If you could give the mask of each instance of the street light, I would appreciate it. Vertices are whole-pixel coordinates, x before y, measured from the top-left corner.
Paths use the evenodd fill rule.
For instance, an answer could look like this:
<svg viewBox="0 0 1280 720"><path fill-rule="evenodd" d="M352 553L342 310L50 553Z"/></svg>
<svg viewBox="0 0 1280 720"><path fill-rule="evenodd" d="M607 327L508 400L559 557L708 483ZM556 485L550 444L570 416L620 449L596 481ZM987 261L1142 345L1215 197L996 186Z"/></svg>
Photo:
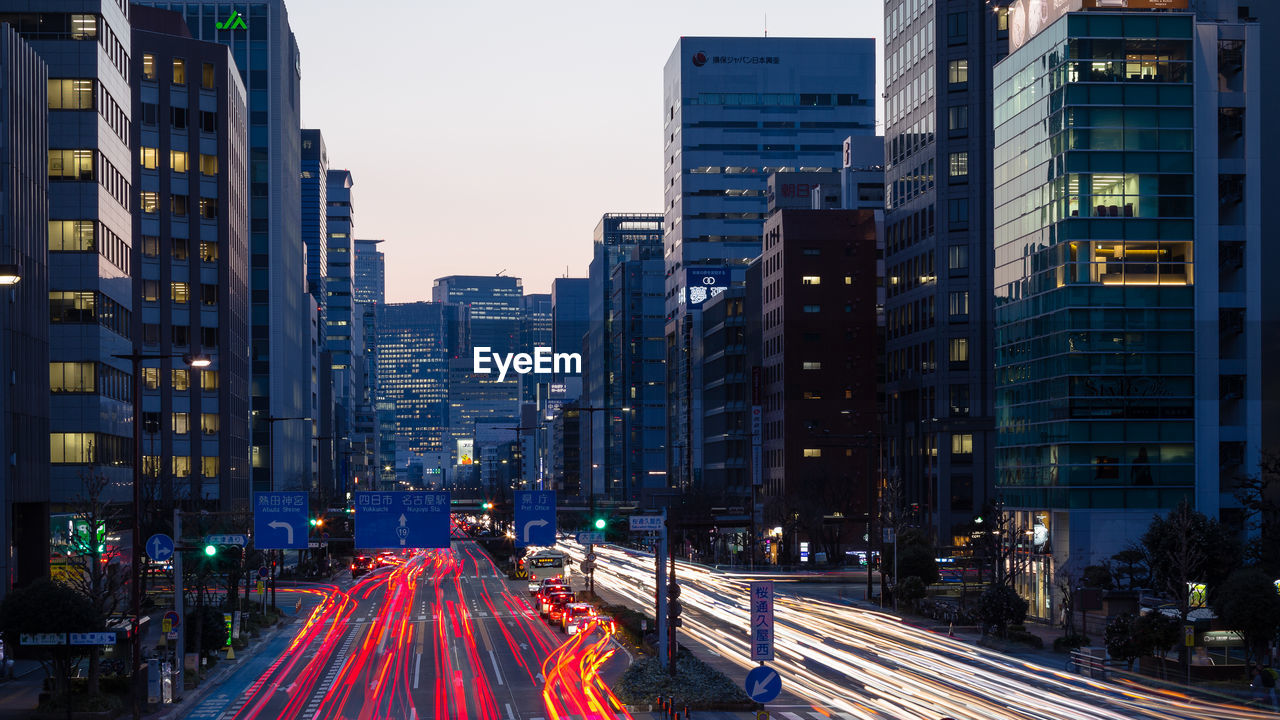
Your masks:
<svg viewBox="0 0 1280 720"><path fill-rule="evenodd" d="M126 354L113 354L112 357L131 361L132 369L133 440L134 444L132 495L133 508L132 527L132 553L130 586L131 590L132 634L131 650L133 663L131 681L133 718L138 720L142 715L141 660L141 644L140 625L142 585L141 580L141 570L143 543L141 539L141 477L142 455L141 430L141 362L145 360L165 360L179 357L190 367L206 368L212 364L210 358L202 353L172 354L147 354L136 352Z"/></svg>
<svg viewBox="0 0 1280 720"><path fill-rule="evenodd" d="M607 411L612 408L598 407L587 407L579 406L578 411L588 413L588 428L590 432L588 446L588 480L590 484L589 499L589 512L591 516L595 516L595 503L594 470L596 466L593 459L594 441L594 428L593 417L595 412ZM594 564L588 574L590 596L594 598ZM594 556L594 544L588 544L588 556Z"/></svg>
<svg viewBox="0 0 1280 720"><path fill-rule="evenodd" d="M21 280L21 273L17 264L11 263L0 264L0 286L10 286L18 284Z"/></svg>

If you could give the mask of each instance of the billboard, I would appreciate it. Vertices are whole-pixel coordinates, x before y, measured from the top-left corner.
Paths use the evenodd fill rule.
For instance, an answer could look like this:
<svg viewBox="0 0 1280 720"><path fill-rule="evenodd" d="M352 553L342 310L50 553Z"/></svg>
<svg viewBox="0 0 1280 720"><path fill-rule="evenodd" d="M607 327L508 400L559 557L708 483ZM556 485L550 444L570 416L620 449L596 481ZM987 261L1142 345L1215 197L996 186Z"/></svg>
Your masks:
<svg viewBox="0 0 1280 720"><path fill-rule="evenodd" d="M696 268L686 268L686 282L687 302L692 308L696 308L709 299L728 289L731 281L731 270L726 267L698 267Z"/></svg>
<svg viewBox="0 0 1280 720"><path fill-rule="evenodd" d="M472 465L474 462L474 438L457 439L457 465Z"/></svg>
<svg viewBox="0 0 1280 720"><path fill-rule="evenodd" d="M1188 9L1188 0L1017 0L1008 7L1010 53L1018 49L1040 32L1067 13L1084 9L1111 10L1144 9Z"/></svg>

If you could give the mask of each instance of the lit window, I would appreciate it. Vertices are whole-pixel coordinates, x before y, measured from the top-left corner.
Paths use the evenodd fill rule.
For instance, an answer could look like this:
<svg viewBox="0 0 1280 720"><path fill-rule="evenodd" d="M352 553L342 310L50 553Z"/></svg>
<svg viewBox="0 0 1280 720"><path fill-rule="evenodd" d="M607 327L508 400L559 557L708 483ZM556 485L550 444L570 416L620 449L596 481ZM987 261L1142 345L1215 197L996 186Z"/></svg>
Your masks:
<svg viewBox="0 0 1280 720"><path fill-rule="evenodd" d="M220 429L220 416L216 413L202 413L201 418L201 430L203 434L208 435L216 434Z"/></svg>
<svg viewBox="0 0 1280 720"><path fill-rule="evenodd" d="M50 291L49 295L50 305L50 322L55 323L91 323L97 321L95 294L91 291Z"/></svg>
<svg viewBox="0 0 1280 720"><path fill-rule="evenodd" d="M91 362L50 362L50 391L56 393L91 393L95 391L95 364Z"/></svg>
<svg viewBox="0 0 1280 720"><path fill-rule="evenodd" d="M819 313L821 310L821 305L803 305L803 313Z"/></svg>
<svg viewBox="0 0 1280 720"><path fill-rule="evenodd" d="M821 400L822 396L820 392L816 391L804 391L802 394L802 398L808 400Z"/></svg>
<svg viewBox="0 0 1280 720"><path fill-rule="evenodd" d="M822 282L820 276L802 276L802 285L818 285Z"/></svg>
<svg viewBox="0 0 1280 720"><path fill-rule="evenodd" d="M815 361L807 361L802 364L802 370L822 370L822 363Z"/></svg>
<svg viewBox="0 0 1280 720"><path fill-rule="evenodd" d="M201 388L206 392L212 392L217 390L219 386L218 370L203 370L201 373Z"/></svg>
<svg viewBox="0 0 1280 720"><path fill-rule="evenodd" d="M153 81L156 80L155 58L153 54L144 54L142 61L144 79Z"/></svg>
<svg viewBox="0 0 1280 720"><path fill-rule="evenodd" d="M188 434L190 430L189 419L190 421L189 413L185 412L173 412L171 415L171 424L173 433L183 435Z"/></svg>
<svg viewBox="0 0 1280 720"><path fill-rule="evenodd" d="M218 258L218 249L215 242L207 241L200 241L200 258L202 262L216 262Z"/></svg>
<svg viewBox="0 0 1280 720"><path fill-rule="evenodd" d="M48 91L48 109L53 110L75 110L94 109L94 79L49 79L47 83Z"/></svg>
<svg viewBox="0 0 1280 720"><path fill-rule="evenodd" d="M851 285L852 283L852 277L847 275L845 276L844 277L844 284L847 285Z"/></svg>
<svg viewBox="0 0 1280 720"><path fill-rule="evenodd" d="M190 389L190 371L186 369L171 369L171 378L172 386L175 391L184 392Z"/></svg>
<svg viewBox="0 0 1280 720"><path fill-rule="evenodd" d="M159 387L159 376L160 372L159 368L141 368L144 387L149 390L157 390Z"/></svg>
<svg viewBox="0 0 1280 720"><path fill-rule="evenodd" d="M50 180L67 180L90 181L94 179L94 151L90 149L74 150L58 149L48 151L48 172Z"/></svg>
<svg viewBox="0 0 1280 720"><path fill-rule="evenodd" d="M968 301L968 291L956 291L949 294L949 314L954 317L957 316L967 316L969 312Z"/></svg>
<svg viewBox="0 0 1280 720"><path fill-rule="evenodd" d="M190 476L191 468L191 458L188 456L174 456L172 459L172 473L174 477L181 478L185 478Z"/></svg>
<svg viewBox="0 0 1280 720"><path fill-rule="evenodd" d="M153 214L158 212L158 193L151 191L142 191L140 194L140 208L143 213Z"/></svg>
<svg viewBox="0 0 1280 720"><path fill-rule="evenodd" d="M48 223L49 251L83 252L95 250L95 222L90 220L55 220Z"/></svg>
<svg viewBox="0 0 1280 720"><path fill-rule="evenodd" d="M219 472L219 457L201 457L201 466L202 476L206 478L212 478L217 476Z"/></svg>
<svg viewBox="0 0 1280 720"><path fill-rule="evenodd" d="M202 198L199 199L199 213L201 218L208 219L216 219L218 215L218 202L216 198Z"/></svg>
<svg viewBox="0 0 1280 720"><path fill-rule="evenodd" d="M203 154L199 154L200 171L202 175L211 176L216 176L218 173L218 159L216 155Z"/></svg>
<svg viewBox="0 0 1280 720"><path fill-rule="evenodd" d="M954 85L966 84L968 80L968 59L951 60L948 65L948 78L949 84Z"/></svg>
<svg viewBox="0 0 1280 720"><path fill-rule="evenodd" d="M965 150L964 152L954 152L949 155L949 164L950 176L953 178L967 178L968 170L968 154Z"/></svg>
<svg viewBox="0 0 1280 720"><path fill-rule="evenodd" d="M968 455L973 453L973 434L952 434L952 455Z"/></svg>
<svg viewBox="0 0 1280 720"><path fill-rule="evenodd" d="M153 170L157 168L158 162L158 149L153 147L139 146L139 157L141 166L145 169L149 169Z"/></svg>
<svg viewBox="0 0 1280 720"><path fill-rule="evenodd" d="M171 301L178 304L188 304L190 297L190 293L189 284L185 282L171 282Z"/></svg>
<svg viewBox="0 0 1280 720"><path fill-rule="evenodd" d="M173 172L178 173L187 173L189 170L189 154L185 151L170 150L170 167Z"/></svg>
<svg viewBox="0 0 1280 720"><path fill-rule="evenodd" d="M61 433L55 432L50 434L50 462L56 464L86 464L95 461L95 442L96 438L94 433Z"/></svg>
<svg viewBox="0 0 1280 720"><path fill-rule="evenodd" d="M71 38L74 40L83 40L97 38L97 16L90 14L73 14L70 16L71 22Z"/></svg>
<svg viewBox="0 0 1280 720"><path fill-rule="evenodd" d="M173 70L173 84L182 85L186 85L185 60L180 58L174 58L172 62Z"/></svg>
<svg viewBox="0 0 1280 720"><path fill-rule="evenodd" d="M969 359L969 350L967 338L952 338L949 342L949 360L953 363L967 363Z"/></svg>
<svg viewBox="0 0 1280 720"><path fill-rule="evenodd" d="M821 457L821 448L804 448L802 452L804 458L816 458Z"/></svg>

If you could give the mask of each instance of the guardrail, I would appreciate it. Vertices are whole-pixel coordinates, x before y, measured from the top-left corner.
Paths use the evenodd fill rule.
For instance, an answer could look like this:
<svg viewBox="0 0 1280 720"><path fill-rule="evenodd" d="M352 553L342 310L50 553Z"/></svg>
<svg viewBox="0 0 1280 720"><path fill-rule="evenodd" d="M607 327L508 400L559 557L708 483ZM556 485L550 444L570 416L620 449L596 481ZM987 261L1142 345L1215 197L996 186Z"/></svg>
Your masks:
<svg viewBox="0 0 1280 720"><path fill-rule="evenodd" d="M1110 670L1105 664L1105 658L1094 656L1091 652L1077 649L1072 651L1066 669L1070 672L1086 675L1090 678L1104 680L1108 679Z"/></svg>

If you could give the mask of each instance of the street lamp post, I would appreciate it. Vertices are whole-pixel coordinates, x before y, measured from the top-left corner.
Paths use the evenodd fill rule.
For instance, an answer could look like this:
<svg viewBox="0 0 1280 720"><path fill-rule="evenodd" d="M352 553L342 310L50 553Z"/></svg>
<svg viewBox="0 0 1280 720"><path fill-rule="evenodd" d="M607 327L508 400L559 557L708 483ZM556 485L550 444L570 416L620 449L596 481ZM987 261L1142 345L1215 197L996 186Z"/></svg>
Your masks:
<svg viewBox="0 0 1280 720"><path fill-rule="evenodd" d="M269 491L275 492L275 484L276 468L274 462L274 427L277 422L297 420L311 420L312 418L307 416L277 417L269 415L266 419L269 430L269 439L268 456L270 460ZM271 603L275 607L277 598L276 591L277 556L275 550L270 550L271 563L270 584Z"/></svg>
<svg viewBox="0 0 1280 720"><path fill-rule="evenodd" d="M589 438L588 447L588 461L587 465L588 475L588 481L590 485L589 496L589 517L593 522L596 509L595 501L594 472L595 467L593 458L594 444L594 412L607 412L611 408L601 407L585 407L579 406L578 411L588 413ZM594 560L591 560L592 564L588 576L588 588L590 596L594 599ZM594 545L589 543L587 551L588 556L594 557Z"/></svg>
<svg viewBox="0 0 1280 720"><path fill-rule="evenodd" d="M138 720L142 713L141 663L142 659L140 625L142 586L141 579L141 569L143 550L143 542L141 538L141 507L142 501L141 484L142 448L141 439L141 363L145 360L162 360L179 357L189 366L195 368L205 368L211 365L210 358L200 353L176 354L145 354L136 351L128 354L113 354L112 357L131 361L132 367L133 443L134 447L132 491L132 549L130 582L131 594L132 629L131 645L132 663L131 682L133 718Z"/></svg>

